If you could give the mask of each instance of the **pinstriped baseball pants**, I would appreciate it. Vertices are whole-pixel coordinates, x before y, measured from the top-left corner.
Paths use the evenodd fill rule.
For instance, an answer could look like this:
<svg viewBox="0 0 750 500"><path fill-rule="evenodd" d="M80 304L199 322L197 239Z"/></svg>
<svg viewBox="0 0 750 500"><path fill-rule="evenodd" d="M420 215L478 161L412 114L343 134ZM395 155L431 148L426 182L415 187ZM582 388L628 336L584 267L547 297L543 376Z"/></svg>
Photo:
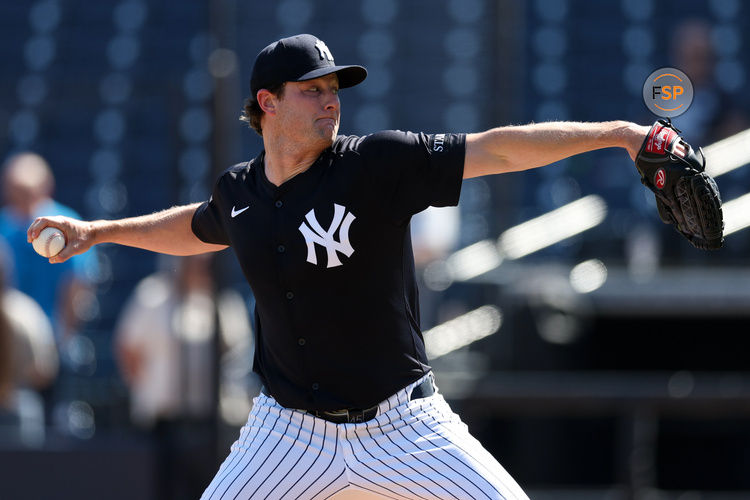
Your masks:
<svg viewBox="0 0 750 500"><path fill-rule="evenodd" d="M376 418L362 423L334 424L303 411L284 408L271 397L261 394L256 398L247 423L215 477L202 496L201 500L294 499L328 499L340 492L355 490L384 498L403 500L428 499L529 499L516 482L468 431L466 425L451 410L439 392L430 397L408 401L412 389L422 380L408 386L381 403Z"/></svg>

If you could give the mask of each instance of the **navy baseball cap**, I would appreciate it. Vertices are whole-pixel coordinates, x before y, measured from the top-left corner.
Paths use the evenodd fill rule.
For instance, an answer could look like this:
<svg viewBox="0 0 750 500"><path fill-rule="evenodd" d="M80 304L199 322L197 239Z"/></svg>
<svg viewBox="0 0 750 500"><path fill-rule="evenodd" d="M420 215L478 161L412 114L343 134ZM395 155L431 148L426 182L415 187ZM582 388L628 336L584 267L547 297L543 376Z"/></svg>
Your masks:
<svg viewBox="0 0 750 500"><path fill-rule="evenodd" d="M252 94L251 98L255 101L258 90L290 81L297 82L313 79L333 73L337 73L340 88L352 87L363 81L367 75L366 69L358 65L337 66L329 49L323 41L310 34L301 34L279 40L265 47L256 58L252 72L250 84Z"/></svg>

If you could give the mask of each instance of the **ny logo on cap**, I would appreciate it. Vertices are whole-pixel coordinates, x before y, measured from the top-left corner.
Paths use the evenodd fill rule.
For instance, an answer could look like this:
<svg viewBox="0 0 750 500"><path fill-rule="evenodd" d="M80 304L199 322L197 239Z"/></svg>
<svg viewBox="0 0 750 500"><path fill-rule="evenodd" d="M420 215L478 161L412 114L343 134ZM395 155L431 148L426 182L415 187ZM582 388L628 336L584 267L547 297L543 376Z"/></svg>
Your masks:
<svg viewBox="0 0 750 500"><path fill-rule="evenodd" d="M326 44L322 41L318 39L315 44L315 48L319 51L320 57L322 59L326 59L332 62L334 61L332 54Z"/></svg>

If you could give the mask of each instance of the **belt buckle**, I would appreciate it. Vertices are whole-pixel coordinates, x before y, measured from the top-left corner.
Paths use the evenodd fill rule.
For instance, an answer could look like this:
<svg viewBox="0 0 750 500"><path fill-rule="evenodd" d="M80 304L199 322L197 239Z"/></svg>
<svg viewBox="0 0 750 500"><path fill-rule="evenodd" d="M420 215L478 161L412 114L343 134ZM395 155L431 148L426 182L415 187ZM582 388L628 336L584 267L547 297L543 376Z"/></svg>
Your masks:
<svg viewBox="0 0 750 500"><path fill-rule="evenodd" d="M344 410L339 410L323 411L319 413L326 417L331 417L328 419L335 422L340 419L345 422L349 421L349 409L342 409Z"/></svg>
<svg viewBox="0 0 750 500"><path fill-rule="evenodd" d="M340 410L323 412L326 414L341 420L342 422L349 423L361 423L365 421L364 416L366 410L344 409Z"/></svg>
<svg viewBox="0 0 750 500"><path fill-rule="evenodd" d="M370 408L361 410L357 409L344 409L338 410L318 411L314 413L317 416L335 423L362 423L366 421L365 414L372 411L377 411L377 406Z"/></svg>
<svg viewBox="0 0 750 500"><path fill-rule="evenodd" d="M364 422L364 416L365 410L360 410L354 411L346 410L347 420L348 423L360 423Z"/></svg>

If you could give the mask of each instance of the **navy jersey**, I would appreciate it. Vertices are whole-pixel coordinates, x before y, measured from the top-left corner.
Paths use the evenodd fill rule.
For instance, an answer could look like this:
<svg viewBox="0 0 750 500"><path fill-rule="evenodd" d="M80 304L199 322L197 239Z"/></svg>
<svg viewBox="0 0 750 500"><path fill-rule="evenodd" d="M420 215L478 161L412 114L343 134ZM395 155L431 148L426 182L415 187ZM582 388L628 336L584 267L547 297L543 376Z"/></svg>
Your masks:
<svg viewBox="0 0 750 500"><path fill-rule="evenodd" d="M275 187L264 173L263 153L253 160L228 169L217 181L210 200L197 209L192 222L193 231L203 242L230 245L256 298L256 349L254 368L277 401L285 407L315 410L371 407L422 376L430 370L419 325L418 301L409 226L410 217L428 207L458 204L465 156L465 134L419 134L397 131L386 131L362 137L340 135L309 169Z"/></svg>

